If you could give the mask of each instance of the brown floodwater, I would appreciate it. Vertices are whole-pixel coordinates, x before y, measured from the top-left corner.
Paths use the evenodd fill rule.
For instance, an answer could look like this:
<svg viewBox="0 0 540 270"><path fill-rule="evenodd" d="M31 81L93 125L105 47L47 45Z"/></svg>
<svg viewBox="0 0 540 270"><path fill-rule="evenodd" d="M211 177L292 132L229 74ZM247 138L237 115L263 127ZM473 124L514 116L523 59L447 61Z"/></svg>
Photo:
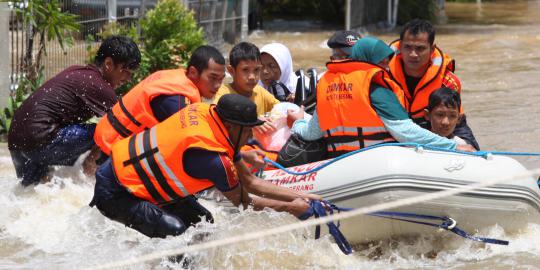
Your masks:
<svg viewBox="0 0 540 270"><path fill-rule="evenodd" d="M87 206L93 193L93 184L81 172L80 165L56 171L51 182L23 190L17 184L9 155L4 145L0 151L0 269L81 269L128 258L135 258L158 251L181 247L198 241L200 235L210 232L210 239L218 239L244 232L261 230L296 221L288 215L265 211L257 213L250 211L231 214L216 205L209 205L217 220L216 224L204 223L179 237L164 239L150 239L119 224L106 219L96 210ZM495 1L481 3L448 3L446 7L447 24L437 26L436 44L457 60L457 75L463 84L463 101L468 120L483 150L540 152L538 133L540 129L540 88L540 1ZM306 239L301 231L187 255L190 267L196 269L491 269L540 269L540 225L531 223L519 235L506 235L503 229L496 227L484 232L488 236L510 240L510 246L491 246L474 243L444 234L408 239L395 239L357 248L357 252L348 257L336 253L328 237L318 240ZM256 31L248 39L260 46L270 42L281 42L290 47L296 69L314 67L322 71L330 53L325 41L333 31L317 22L298 23L277 21L272 23L277 30ZM133 264L120 269L182 269L183 265L164 260ZM518 158L528 168L540 168L540 158ZM397 32L377 33L367 33L389 41L398 37Z"/></svg>

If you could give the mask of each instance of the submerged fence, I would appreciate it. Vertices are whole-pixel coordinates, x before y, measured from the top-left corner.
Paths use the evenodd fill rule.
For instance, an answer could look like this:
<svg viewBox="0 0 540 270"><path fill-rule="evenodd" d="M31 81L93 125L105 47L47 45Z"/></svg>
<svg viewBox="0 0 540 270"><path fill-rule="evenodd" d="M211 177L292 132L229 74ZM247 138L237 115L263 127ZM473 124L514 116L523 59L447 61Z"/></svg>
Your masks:
<svg viewBox="0 0 540 270"><path fill-rule="evenodd" d="M347 0L345 3L345 29L358 29L367 26L376 25L380 28L386 28L391 29L396 26L399 0L389 0L385 1L377 0Z"/></svg>
<svg viewBox="0 0 540 270"><path fill-rule="evenodd" d="M45 79L50 78L70 65L85 63L87 56L87 46L98 46L98 42L89 44L84 40L88 37L98 40L98 34L105 24L114 21L123 24L138 26L140 18L157 4L158 0L59 0L63 12L67 12L77 15L80 26L79 32L75 34L74 44L64 52L56 42L50 42L47 46L47 55L43 58ZM234 43L245 38L247 34L248 0L178 0L193 11L196 19L205 32L207 41L213 45L219 45L225 43ZM29 34L27 25L23 22L22 18L15 10L14 5L9 4L9 54L10 58L9 91L16 90L23 74L23 61L25 52L28 45ZM38 50L36 42L34 42L34 53ZM21 3L18 8L25 8L25 4Z"/></svg>

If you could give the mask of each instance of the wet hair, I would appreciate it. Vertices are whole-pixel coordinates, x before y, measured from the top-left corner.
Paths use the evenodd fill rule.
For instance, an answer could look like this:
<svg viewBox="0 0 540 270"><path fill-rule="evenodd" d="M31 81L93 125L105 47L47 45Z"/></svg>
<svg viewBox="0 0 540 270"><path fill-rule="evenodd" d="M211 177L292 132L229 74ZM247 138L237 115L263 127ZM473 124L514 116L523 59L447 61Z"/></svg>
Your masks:
<svg viewBox="0 0 540 270"><path fill-rule="evenodd" d="M204 45L199 47L193 52L189 61L187 67L188 68L192 66L196 68L199 73L201 73L208 68L208 64L210 59L211 59L218 64L225 65L225 60L221 52L214 47L208 45Z"/></svg>
<svg viewBox="0 0 540 270"><path fill-rule="evenodd" d="M257 46L251 43L247 42L240 42L231 49L229 56L229 61L231 66L235 68L242 61L251 60L261 62L260 55L260 51Z"/></svg>
<svg viewBox="0 0 540 270"><path fill-rule="evenodd" d="M456 91L446 87L443 87L436 90L430 94L429 98L429 102L427 108L430 112L436 107L442 104L443 105L449 108L455 108L459 110L461 106L460 94Z"/></svg>
<svg viewBox="0 0 540 270"><path fill-rule="evenodd" d="M137 46L133 40L127 37L121 36L111 36L103 41L99 48L97 52L94 60L94 64L100 67L103 63L107 57L111 57L115 65L123 64L126 69L134 70L138 68L140 64L141 60L141 54Z"/></svg>
<svg viewBox="0 0 540 270"><path fill-rule="evenodd" d="M432 45L434 44L435 36L435 30L433 26L429 21L421 19L413 19L405 24L400 34L400 40L403 40L404 36L407 31L412 35L415 36L421 33L427 33L428 35L428 42Z"/></svg>

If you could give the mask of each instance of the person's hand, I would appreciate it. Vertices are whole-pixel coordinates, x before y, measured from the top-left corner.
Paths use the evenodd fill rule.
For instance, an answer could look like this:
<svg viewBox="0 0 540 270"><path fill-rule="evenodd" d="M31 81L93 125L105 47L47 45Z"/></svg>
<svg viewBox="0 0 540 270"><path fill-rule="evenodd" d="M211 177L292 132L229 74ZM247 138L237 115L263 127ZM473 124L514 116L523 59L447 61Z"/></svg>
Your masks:
<svg viewBox="0 0 540 270"><path fill-rule="evenodd" d="M308 201L311 200L315 200L319 201L323 200L322 196L315 194L310 194L306 193L301 195L302 198Z"/></svg>
<svg viewBox="0 0 540 270"><path fill-rule="evenodd" d="M304 106L302 106L301 105L300 110L294 111L296 110L289 109L287 112L287 125L291 128L295 121L304 118Z"/></svg>
<svg viewBox="0 0 540 270"><path fill-rule="evenodd" d="M101 155L101 151L98 146L94 146L91 150L89 154L84 160L82 164L83 172L86 176L94 176L98 166L96 163L97 159L98 160Z"/></svg>
<svg viewBox="0 0 540 270"><path fill-rule="evenodd" d="M265 121L265 123L261 125L257 126L253 128L253 132L257 132L261 134L264 134L274 132L277 130L276 126L271 122L269 118L265 117L259 117L259 119Z"/></svg>
<svg viewBox="0 0 540 270"><path fill-rule="evenodd" d="M288 212L292 214L297 217L299 217L307 211L308 211L309 207L310 207L309 202L307 202L302 198L296 198L296 199L289 203Z"/></svg>
<svg viewBox="0 0 540 270"><path fill-rule="evenodd" d="M472 146L468 144L464 145L458 145L456 146L456 150L466 152L476 152L477 150Z"/></svg>
<svg viewBox="0 0 540 270"><path fill-rule="evenodd" d="M254 150L242 151L241 150L241 155L243 160L247 163L252 165L252 166L258 170L264 168L266 164L265 163L263 159L264 158L265 154L262 150L256 149L252 149Z"/></svg>
<svg viewBox="0 0 540 270"><path fill-rule="evenodd" d="M286 101L289 102L293 103L295 98L295 94L293 93L291 93L288 97L287 95Z"/></svg>

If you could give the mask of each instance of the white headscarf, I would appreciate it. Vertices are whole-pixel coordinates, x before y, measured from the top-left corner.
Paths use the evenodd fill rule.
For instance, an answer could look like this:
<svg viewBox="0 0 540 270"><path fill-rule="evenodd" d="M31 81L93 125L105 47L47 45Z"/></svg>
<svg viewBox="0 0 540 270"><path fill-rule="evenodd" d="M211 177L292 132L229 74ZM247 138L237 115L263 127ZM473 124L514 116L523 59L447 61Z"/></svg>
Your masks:
<svg viewBox="0 0 540 270"><path fill-rule="evenodd" d="M262 53L267 53L273 57L278 64L280 68L281 74L279 82L283 83L293 94L295 92L298 78L295 74L293 70L292 58L290 52L286 46L280 43L270 43L262 47L260 51L262 55ZM264 86L260 81L260 85Z"/></svg>

